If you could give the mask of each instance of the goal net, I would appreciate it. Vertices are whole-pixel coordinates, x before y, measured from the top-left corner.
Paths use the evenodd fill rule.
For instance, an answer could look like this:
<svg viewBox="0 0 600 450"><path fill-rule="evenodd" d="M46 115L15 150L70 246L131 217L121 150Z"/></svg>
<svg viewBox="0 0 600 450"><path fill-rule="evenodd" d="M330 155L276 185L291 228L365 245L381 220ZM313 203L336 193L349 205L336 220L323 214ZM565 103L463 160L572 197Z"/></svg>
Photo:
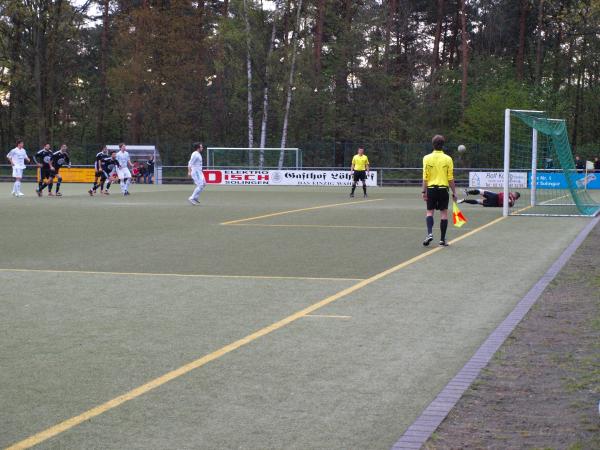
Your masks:
<svg viewBox="0 0 600 450"><path fill-rule="evenodd" d="M588 173L585 169L576 168L567 133L566 122L562 119L549 118L544 111L507 110L505 115L504 172L504 215L573 216L595 216L600 210L600 203L588 188L588 184L596 178L593 172ZM509 192L520 192L521 197L510 207L509 202Z"/></svg>
<svg viewBox="0 0 600 450"><path fill-rule="evenodd" d="M302 157L301 150L297 148L238 148L216 147L208 147L206 153L207 161L207 165L212 168L277 168L300 169L302 166Z"/></svg>

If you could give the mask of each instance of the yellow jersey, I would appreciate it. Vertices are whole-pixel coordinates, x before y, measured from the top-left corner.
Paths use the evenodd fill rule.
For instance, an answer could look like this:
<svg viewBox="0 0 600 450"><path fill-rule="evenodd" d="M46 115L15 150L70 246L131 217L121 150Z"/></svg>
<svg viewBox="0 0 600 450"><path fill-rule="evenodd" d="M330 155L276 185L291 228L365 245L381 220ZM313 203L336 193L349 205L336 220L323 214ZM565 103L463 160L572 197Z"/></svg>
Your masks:
<svg viewBox="0 0 600 450"><path fill-rule="evenodd" d="M352 160L352 165L354 166L354 170L359 171L366 171L366 166L369 165L369 161L367 156L363 154L364 155L355 154Z"/></svg>
<svg viewBox="0 0 600 450"><path fill-rule="evenodd" d="M435 150L423 158L423 180L426 181L428 186L437 186L448 187L450 181L453 181L453 161L451 157L447 155L441 150Z"/></svg>

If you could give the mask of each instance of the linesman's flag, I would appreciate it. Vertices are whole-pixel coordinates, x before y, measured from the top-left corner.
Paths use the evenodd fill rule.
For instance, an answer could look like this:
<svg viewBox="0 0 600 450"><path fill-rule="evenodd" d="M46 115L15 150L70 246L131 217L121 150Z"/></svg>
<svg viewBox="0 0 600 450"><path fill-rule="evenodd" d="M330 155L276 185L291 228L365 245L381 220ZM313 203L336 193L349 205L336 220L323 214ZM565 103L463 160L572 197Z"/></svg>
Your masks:
<svg viewBox="0 0 600 450"><path fill-rule="evenodd" d="M459 228L463 226L468 221L459 208L456 202L453 202L453 222L454 226Z"/></svg>

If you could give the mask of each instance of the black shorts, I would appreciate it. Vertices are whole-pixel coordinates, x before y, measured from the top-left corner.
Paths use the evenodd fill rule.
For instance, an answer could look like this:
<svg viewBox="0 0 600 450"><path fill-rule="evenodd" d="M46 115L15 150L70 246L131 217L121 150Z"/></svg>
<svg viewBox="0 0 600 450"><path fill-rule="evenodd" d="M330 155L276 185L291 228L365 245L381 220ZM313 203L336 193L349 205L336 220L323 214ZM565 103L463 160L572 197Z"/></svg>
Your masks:
<svg viewBox="0 0 600 450"><path fill-rule="evenodd" d="M353 178L354 182L362 181L366 181L366 171L359 171L355 170L354 173Z"/></svg>
<svg viewBox="0 0 600 450"><path fill-rule="evenodd" d="M429 187L427 190L427 210L447 210L449 203L449 193L448 188L444 187Z"/></svg>
<svg viewBox="0 0 600 450"><path fill-rule="evenodd" d="M59 173L59 171L61 167L55 167L54 172L54 174L56 177Z"/></svg>
<svg viewBox="0 0 600 450"><path fill-rule="evenodd" d="M504 206L499 204L499 195L493 192L484 191L483 196L484 197L483 204L484 207L495 207Z"/></svg>
<svg viewBox="0 0 600 450"><path fill-rule="evenodd" d="M54 174L54 172L48 167L42 167L40 170L40 178L41 180L53 178Z"/></svg>

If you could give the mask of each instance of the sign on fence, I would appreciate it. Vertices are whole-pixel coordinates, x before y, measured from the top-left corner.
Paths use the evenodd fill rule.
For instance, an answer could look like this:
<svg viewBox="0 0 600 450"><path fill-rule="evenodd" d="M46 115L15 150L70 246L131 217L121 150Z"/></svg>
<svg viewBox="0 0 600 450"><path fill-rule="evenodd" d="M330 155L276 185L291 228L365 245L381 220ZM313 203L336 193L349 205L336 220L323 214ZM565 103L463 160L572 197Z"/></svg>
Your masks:
<svg viewBox="0 0 600 450"><path fill-rule="evenodd" d="M568 184L564 173L560 172L538 172L536 177L538 189L568 189ZM600 178L599 174L593 173L578 173L572 175L575 182L575 188L582 189L586 188L589 189L600 189ZM528 178L532 178L530 174Z"/></svg>
<svg viewBox="0 0 600 450"><path fill-rule="evenodd" d="M308 170L206 170L204 172L206 183L211 184L236 185L274 185L287 186L296 185L319 186L349 186L351 183L351 176L349 171ZM366 181L368 186L377 186L377 171L370 171Z"/></svg>
<svg viewBox="0 0 600 450"><path fill-rule="evenodd" d="M346 171L292 170L283 170L279 171L270 171L270 176L269 185L300 185L323 186L349 186L352 181L351 173L347 170ZM377 186L377 171L370 171L366 179L367 186Z"/></svg>
<svg viewBox="0 0 600 450"><path fill-rule="evenodd" d="M60 174L62 178L62 182L67 183L71 182L74 183L93 183L95 176L95 170L92 168L74 168L62 167L60 170ZM39 182L40 172L38 168L37 173L37 178ZM56 181L56 178L53 180Z"/></svg>
<svg viewBox="0 0 600 450"><path fill-rule="evenodd" d="M504 172L469 172L469 187L484 188L503 188L504 184ZM528 188L528 172L511 172L510 175L509 184L510 188Z"/></svg>

